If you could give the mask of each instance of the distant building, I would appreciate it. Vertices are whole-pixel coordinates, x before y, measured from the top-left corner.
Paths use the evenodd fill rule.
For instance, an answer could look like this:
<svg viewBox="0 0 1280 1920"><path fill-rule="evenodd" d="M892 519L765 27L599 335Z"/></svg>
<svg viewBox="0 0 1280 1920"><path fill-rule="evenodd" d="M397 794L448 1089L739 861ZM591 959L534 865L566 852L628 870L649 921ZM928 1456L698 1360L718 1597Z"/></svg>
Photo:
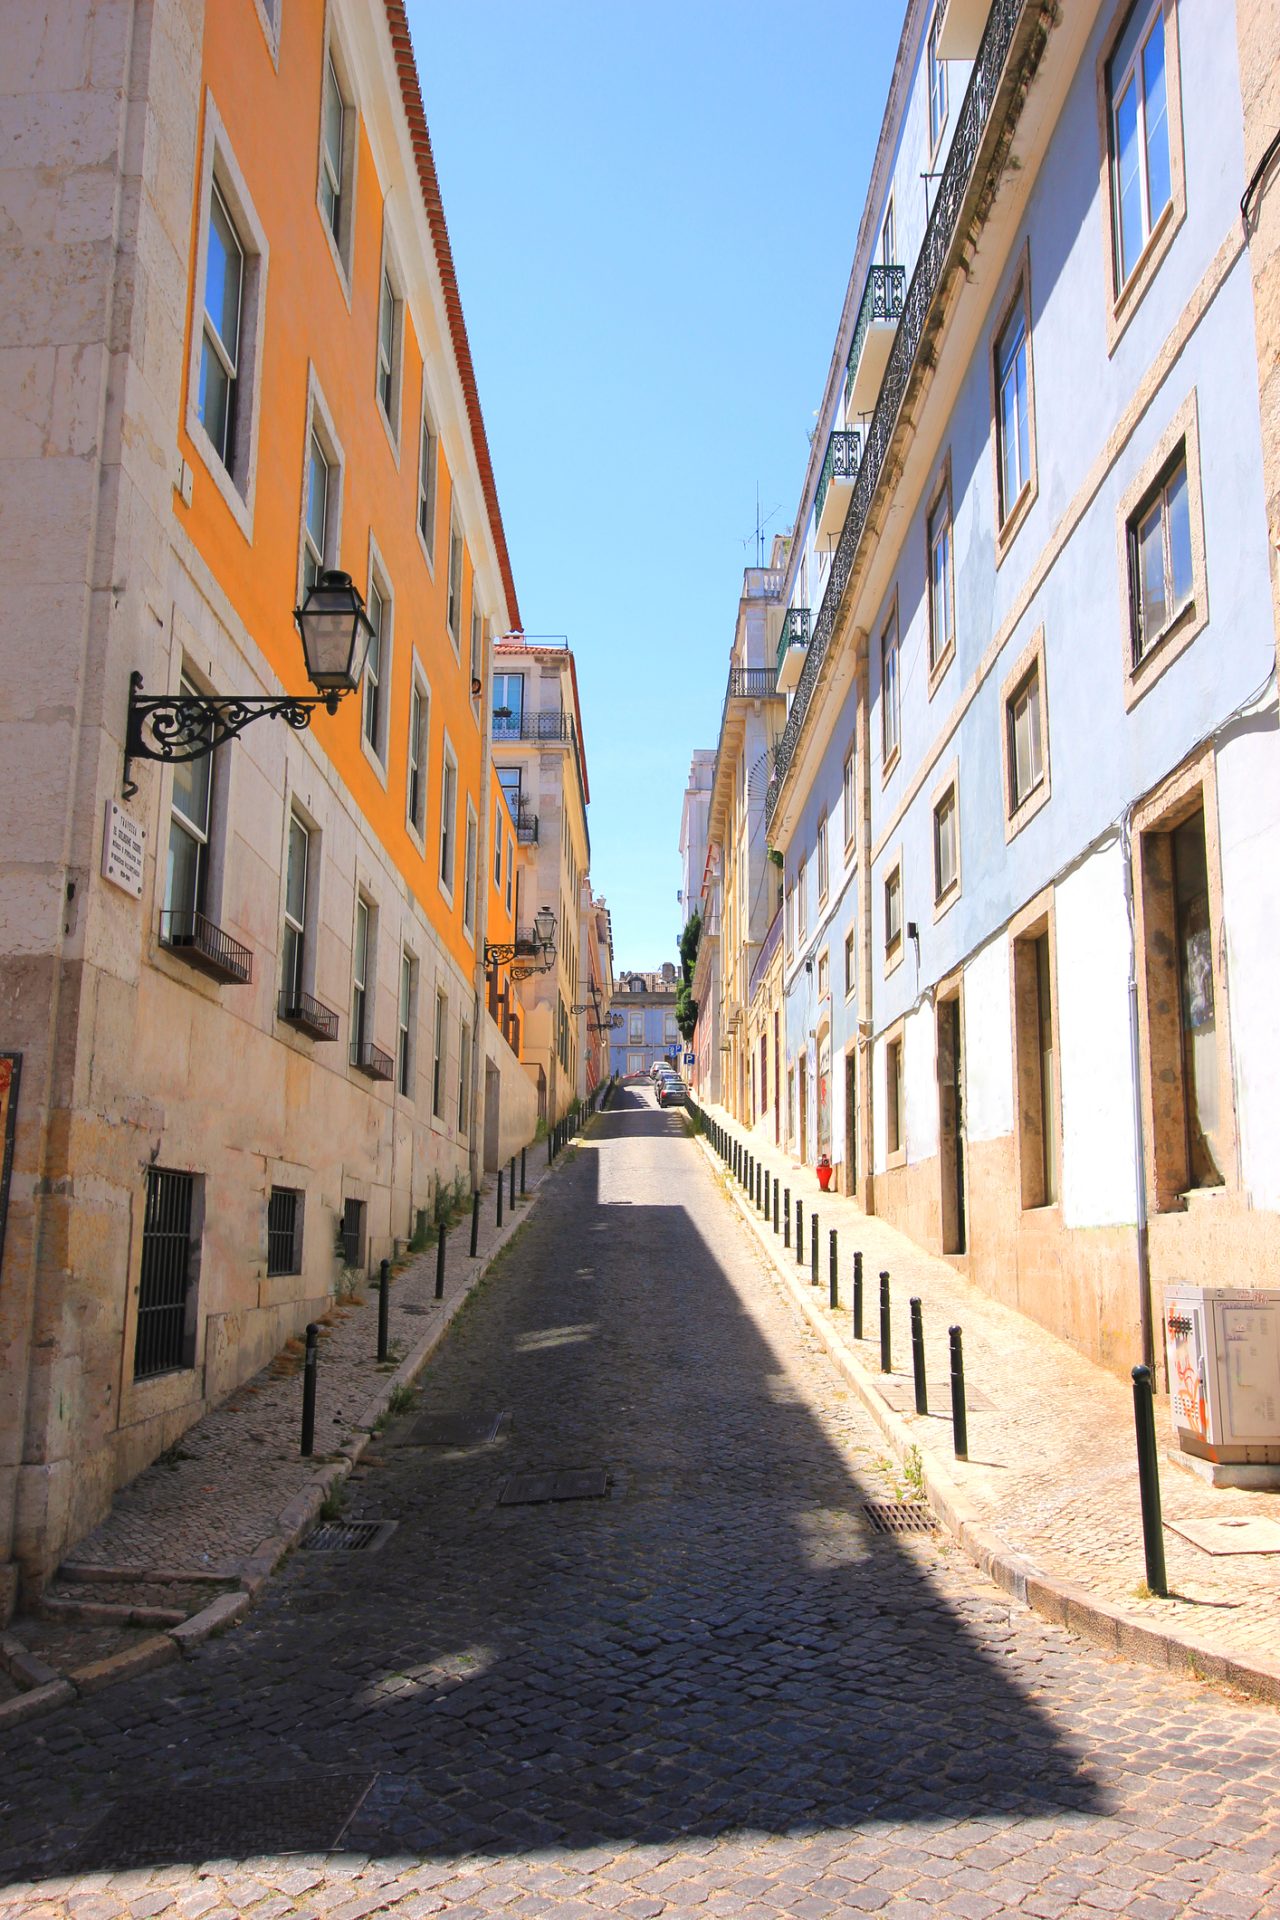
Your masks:
<svg viewBox="0 0 1280 1920"><path fill-rule="evenodd" d="M715 749L696 749L693 754L682 806L679 846L682 882L678 897L681 931L696 911L700 911L707 852L707 827L716 760Z"/></svg>
<svg viewBox="0 0 1280 1920"><path fill-rule="evenodd" d="M611 1032L611 1070L622 1078L646 1073L655 1059L678 1056L682 1048L675 1011L679 973L675 963L667 962L655 972L623 972L618 977L613 1004L614 1011L622 1015L622 1025Z"/></svg>

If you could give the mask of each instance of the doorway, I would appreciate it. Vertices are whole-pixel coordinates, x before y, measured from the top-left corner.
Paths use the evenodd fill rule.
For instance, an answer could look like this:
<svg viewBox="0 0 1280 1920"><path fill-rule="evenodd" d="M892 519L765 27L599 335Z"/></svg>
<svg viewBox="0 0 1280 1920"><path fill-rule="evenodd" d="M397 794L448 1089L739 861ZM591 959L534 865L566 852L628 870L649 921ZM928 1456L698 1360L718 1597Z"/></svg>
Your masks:
<svg viewBox="0 0 1280 1920"><path fill-rule="evenodd" d="M808 1158L807 1147L807 1103L808 1085L807 1054L802 1051L799 1057L798 1068L798 1116L799 1156L801 1163L807 1163Z"/></svg>
<svg viewBox="0 0 1280 1920"><path fill-rule="evenodd" d="M939 1108L939 1150L941 1189L941 1244L943 1253L962 1254L967 1251L967 1226L965 1196L965 1163L963 1121L963 1059L959 995L938 1002L937 1017L937 1069Z"/></svg>

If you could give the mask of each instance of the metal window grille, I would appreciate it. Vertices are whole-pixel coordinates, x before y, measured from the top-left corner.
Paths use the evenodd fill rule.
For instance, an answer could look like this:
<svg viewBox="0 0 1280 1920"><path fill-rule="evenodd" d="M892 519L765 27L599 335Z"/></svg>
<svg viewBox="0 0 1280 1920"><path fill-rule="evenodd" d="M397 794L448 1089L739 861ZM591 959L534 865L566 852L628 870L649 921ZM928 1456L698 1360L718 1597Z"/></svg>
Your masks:
<svg viewBox="0 0 1280 1920"><path fill-rule="evenodd" d="M191 1276L191 1231L195 1175L154 1168L148 1168L135 1351L135 1379L179 1368L187 1363L187 1300Z"/></svg>
<svg viewBox="0 0 1280 1920"><path fill-rule="evenodd" d="M298 1190L273 1187L269 1196L268 1211L268 1276L299 1273L301 1269L301 1245L302 1195Z"/></svg>
<svg viewBox="0 0 1280 1920"><path fill-rule="evenodd" d="M347 1199L344 1203L341 1232L343 1264L356 1269L364 1265L364 1202L354 1199Z"/></svg>

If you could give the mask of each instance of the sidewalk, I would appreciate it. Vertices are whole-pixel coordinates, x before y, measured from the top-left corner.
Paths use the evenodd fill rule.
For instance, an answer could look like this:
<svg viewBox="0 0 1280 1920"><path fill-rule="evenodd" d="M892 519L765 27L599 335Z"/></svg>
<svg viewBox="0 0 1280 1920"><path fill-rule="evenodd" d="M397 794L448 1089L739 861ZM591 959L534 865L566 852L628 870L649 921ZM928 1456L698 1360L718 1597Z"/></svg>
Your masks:
<svg viewBox="0 0 1280 1920"><path fill-rule="evenodd" d="M710 1106L702 1111L755 1156L767 1174L804 1201L804 1266L732 1177L707 1139L701 1142L764 1251L776 1262L793 1297L902 1460L918 1448L926 1493L941 1522L993 1579L1046 1616L1126 1655L1226 1682L1280 1702L1280 1552L1207 1551L1176 1530L1202 1521L1265 1520L1280 1547L1280 1494L1212 1488L1177 1462L1167 1399L1155 1400L1169 1598L1146 1593L1131 1385L1096 1366L1034 1322L992 1300L953 1268L844 1196L820 1193L815 1174ZM948 1327L963 1326L969 1459L955 1459L950 1414ZM915 1414L910 1344L909 1297L922 1300L929 1414ZM880 1373L879 1274L891 1274L892 1375ZM854 1249L864 1254L864 1339L853 1339L851 1308ZM839 1306L829 1307L829 1230L839 1236ZM811 1220L816 1210L820 1224L819 1286L810 1285Z"/></svg>
<svg viewBox="0 0 1280 1920"><path fill-rule="evenodd" d="M324 1505L341 1503L340 1485L358 1463L382 1414L409 1389L455 1315L535 1204L540 1186L553 1173L545 1140L526 1148L526 1194L520 1194L520 1158L516 1155L516 1205L510 1206L509 1167L503 1169L503 1225L498 1228L496 1183L491 1179L482 1190L476 1257L470 1257L470 1211L447 1232L444 1298L435 1300L437 1246L407 1259L390 1278L388 1362L377 1362L378 1290L376 1276L347 1301L336 1302L320 1323L314 1454L300 1456L304 1344L297 1338L116 1494L110 1515L68 1551L37 1615L17 1616L0 1638L0 1725L25 1719L173 1658L241 1617L279 1561L310 1532Z"/></svg>

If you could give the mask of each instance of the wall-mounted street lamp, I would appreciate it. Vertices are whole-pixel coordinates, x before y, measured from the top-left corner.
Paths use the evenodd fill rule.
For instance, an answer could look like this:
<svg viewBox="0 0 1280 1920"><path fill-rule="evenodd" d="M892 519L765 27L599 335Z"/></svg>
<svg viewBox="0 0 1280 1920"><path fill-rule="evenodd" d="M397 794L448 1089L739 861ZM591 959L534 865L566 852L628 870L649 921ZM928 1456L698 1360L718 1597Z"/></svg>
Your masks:
<svg viewBox="0 0 1280 1920"><path fill-rule="evenodd" d="M512 944L498 945L485 942L484 963L486 972L506 965L511 967L511 978L518 981L533 974L551 970L556 964L556 918L553 910L544 906L535 916L531 938L518 939Z"/></svg>
<svg viewBox="0 0 1280 1920"><path fill-rule="evenodd" d="M137 758L184 764L207 757L257 719L277 716L297 731L309 728L316 707L335 714L340 700L359 686L369 641L374 631L360 594L347 572L326 569L318 577L293 615L302 640L306 670L317 696L197 696L186 693L143 698L141 673L131 674L124 761L123 798L131 798L138 789L129 776L130 763Z"/></svg>

